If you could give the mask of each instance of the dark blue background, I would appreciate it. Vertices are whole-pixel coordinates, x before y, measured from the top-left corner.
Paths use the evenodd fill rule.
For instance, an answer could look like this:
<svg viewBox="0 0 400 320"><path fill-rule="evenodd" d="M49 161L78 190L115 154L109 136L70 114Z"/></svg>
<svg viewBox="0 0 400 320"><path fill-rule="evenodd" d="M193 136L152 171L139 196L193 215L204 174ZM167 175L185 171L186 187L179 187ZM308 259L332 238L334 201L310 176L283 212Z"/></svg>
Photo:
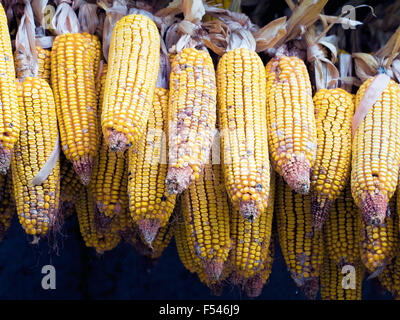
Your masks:
<svg viewBox="0 0 400 320"><path fill-rule="evenodd" d="M199 281L197 277L186 270L180 261L173 240L160 259L155 263L139 255L131 245L122 243L115 249L100 256L92 249L86 248L80 235L76 216L66 221L58 239L56 252L49 245L46 240L41 240L38 246L32 246L29 242L30 238L26 236L15 217L3 241L0 245L0 299L247 299L246 295L228 283L222 295L217 297L211 295L208 288ZM297 288L286 269L279 247L276 251L272 274L259 299L305 299L304 295ZM42 276L41 271L42 265L51 264L56 268L56 290L43 290L41 286ZM374 282L365 280L363 286L363 299L391 299L391 294L381 292Z"/></svg>

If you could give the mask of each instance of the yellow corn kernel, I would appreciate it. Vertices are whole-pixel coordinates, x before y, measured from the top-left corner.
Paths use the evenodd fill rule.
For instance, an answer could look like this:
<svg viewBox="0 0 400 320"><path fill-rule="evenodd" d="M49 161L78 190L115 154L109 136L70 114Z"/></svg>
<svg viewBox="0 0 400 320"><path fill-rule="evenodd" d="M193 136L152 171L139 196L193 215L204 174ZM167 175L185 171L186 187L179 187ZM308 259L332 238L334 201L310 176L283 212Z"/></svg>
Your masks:
<svg viewBox="0 0 400 320"><path fill-rule="evenodd" d="M2 241L8 228L10 227L15 210L15 202L13 198L12 189L12 182L11 173L8 173L6 176L0 175L0 242Z"/></svg>
<svg viewBox="0 0 400 320"><path fill-rule="evenodd" d="M294 281L302 290L308 298L314 298L318 290L318 279L323 256L323 239L321 230L313 230L311 219L311 211L310 196L297 193L290 188L281 178L277 178L276 208L278 238L284 259Z"/></svg>
<svg viewBox="0 0 400 320"><path fill-rule="evenodd" d="M397 299L398 299L400 292L400 256L397 252L396 258L395 256L384 268L382 272L379 276L379 280L381 285L387 290Z"/></svg>
<svg viewBox="0 0 400 320"><path fill-rule="evenodd" d="M230 264L233 264L233 282L246 288L248 287L248 292L255 294L259 291L260 293L263 286L267 280L272 265L270 248L273 216L274 204L275 179L273 175L271 178L271 198L268 207L256 219L243 219L238 210L233 208L230 217L230 226L232 243L232 247L229 257Z"/></svg>
<svg viewBox="0 0 400 320"><path fill-rule="evenodd" d="M308 194L310 185L310 170L314 165L317 147L317 140L316 123L314 115L314 106L312 98L312 90L309 75L306 66L302 60L294 56L281 55L270 60L266 66L267 82L266 86L268 139L271 161L274 168L284 179L291 189L302 194Z"/></svg>
<svg viewBox="0 0 400 320"><path fill-rule="evenodd" d="M18 138L20 127L18 100L17 90L15 80L15 73L13 56L9 31L7 23L7 18L2 5L0 3L0 50L1 54L0 61L0 108L1 112L0 123L0 174L5 175L8 168L9 168L14 145Z"/></svg>
<svg viewBox="0 0 400 320"><path fill-rule="evenodd" d="M230 267L227 265L224 266L221 274L218 280L210 279L209 274L206 273L202 265L200 256L196 255L193 249L194 247L194 243L193 238L187 236L187 234L184 219L182 215L180 210L177 210L177 214L173 224L173 231L178 254L182 263L184 264L185 268L189 270L192 273L197 273L201 282L208 286L212 291L213 293L218 294L223 286L223 282L228 276L231 271Z"/></svg>
<svg viewBox="0 0 400 320"><path fill-rule="evenodd" d="M110 147L112 151L123 151L130 145L135 146L144 133L151 108L159 66L160 38L156 25L147 16L133 14L124 17L117 22L113 30L109 51L108 68L101 123L105 140Z"/></svg>
<svg viewBox="0 0 400 320"><path fill-rule="evenodd" d="M51 50L44 49L38 46L36 46L36 51L38 59L38 63L39 65L37 77L45 79L48 83L50 83L51 71Z"/></svg>
<svg viewBox="0 0 400 320"><path fill-rule="evenodd" d="M354 264L349 264L345 267L354 267L354 272L350 274L355 277L347 280L346 273L342 273L343 267L338 265L335 261L326 256L325 256L322 263L320 279L321 296L323 300L361 300L362 288L362 281L364 277L365 269L360 261ZM346 283L346 287L342 285Z"/></svg>
<svg viewBox="0 0 400 320"><path fill-rule="evenodd" d="M117 246L120 240L120 235L112 230L111 219L101 214L97 209L94 203L92 195L88 189L84 187L84 192L80 192L75 203L75 207L77 214L79 223L80 231L86 246L95 248L98 253L102 253L111 250Z"/></svg>
<svg viewBox="0 0 400 320"><path fill-rule="evenodd" d="M138 224L145 239L150 246L159 228L166 225L174 209L176 196L168 194L165 180L167 175L168 167L166 159L167 147L167 137L165 136L168 126L167 114L168 112L168 90L161 88L156 88L153 100L153 106L150 112L144 136L138 143L137 147L128 149L128 187L129 207L131 216L134 222Z"/></svg>
<svg viewBox="0 0 400 320"><path fill-rule="evenodd" d="M400 87L395 81L390 80L389 84L378 99L371 108L355 132L352 144L352 161L351 182L352 194L356 204L360 207L363 218L367 224L380 224L384 222L388 202L392 196L396 189L398 178L398 169L400 165L400 111L399 107L400 101ZM357 91L355 104L357 108L361 100L374 78L370 78L363 83Z"/></svg>
<svg viewBox="0 0 400 320"><path fill-rule="evenodd" d="M168 113L169 163L168 175L166 179L167 189L170 194L180 194L198 177L209 158L216 122L216 84L214 67L211 57L207 51L190 48L186 48L175 56L171 68L169 103Z"/></svg>
<svg viewBox="0 0 400 320"><path fill-rule="evenodd" d="M221 274L231 246L230 236L229 209L228 199L225 189L220 165L207 164L201 177L197 180L183 193L182 204L182 214L187 238L191 238L194 246L190 248L201 260L201 265L209 279L219 279ZM241 221L244 218L240 217Z"/></svg>
<svg viewBox="0 0 400 320"><path fill-rule="evenodd" d="M343 192L333 203L323 229L325 244L325 250L328 257L338 265L355 264L360 258L360 251L359 247L360 239L360 223L361 223L358 209L352 197L349 183L345 188Z"/></svg>
<svg viewBox="0 0 400 320"><path fill-rule="evenodd" d="M61 147L67 159L73 163L74 168L84 185L87 185L90 181L94 159L96 157L99 143L99 135L97 105L97 97L95 87L94 65L93 61L94 59L91 45L82 34L76 33L68 33L56 37L54 41L51 56L51 81L57 109L57 114L61 139Z"/></svg>
<svg viewBox="0 0 400 320"><path fill-rule="evenodd" d="M340 88L333 89L321 89L315 95L313 100L314 102L317 133L317 143L319 147L317 149L316 158L311 175L312 205L313 225L318 228L321 228L326 218L329 214L329 210L332 203L340 194L348 182L350 176L351 156L351 133L352 119L354 111L353 95Z"/></svg>
<svg viewBox="0 0 400 320"><path fill-rule="evenodd" d="M73 206L77 196L83 191L83 185L80 180L75 171L72 164L67 160L63 154L61 154L60 157L61 158L60 163L60 199L62 211L63 216L67 218L74 214Z"/></svg>
<svg viewBox="0 0 400 320"><path fill-rule="evenodd" d="M127 166L125 154L122 152L113 152L110 150L103 137L100 137L100 147L98 151L97 160L93 168L92 177L89 186L97 205L99 211L109 217L113 217L115 215L119 215L128 208L127 183L128 183ZM103 69L101 73L99 94L101 101L104 94L105 87L104 87L107 69Z"/></svg>
<svg viewBox="0 0 400 320"><path fill-rule="evenodd" d="M396 211L396 196L393 196L388 206L390 214L385 218L385 223L378 225L369 225L362 219L360 227L361 254L362 260L367 270L371 273L378 272L396 256L400 248L399 233L399 222L398 215Z"/></svg>
<svg viewBox="0 0 400 320"><path fill-rule="evenodd" d="M56 109L52 91L48 83L43 79L28 76L18 87L18 96L21 127L19 138L15 146L11 163L14 194L19 221L27 234L41 236L46 235L48 231L57 226L60 190L60 164L58 159L47 179L40 185L33 185L32 180L42 168L52 153L56 145L58 132L57 125Z"/></svg>
<svg viewBox="0 0 400 320"><path fill-rule="evenodd" d="M251 217L255 218L267 208L270 194L270 164L269 160L265 103L266 99L265 86L265 70L259 56L253 51L246 49L234 49L223 55L218 64L217 75L219 119L219 126L221 137L221 152L226 188L233 205L240 210L241 214L246 218Z"/></svg>

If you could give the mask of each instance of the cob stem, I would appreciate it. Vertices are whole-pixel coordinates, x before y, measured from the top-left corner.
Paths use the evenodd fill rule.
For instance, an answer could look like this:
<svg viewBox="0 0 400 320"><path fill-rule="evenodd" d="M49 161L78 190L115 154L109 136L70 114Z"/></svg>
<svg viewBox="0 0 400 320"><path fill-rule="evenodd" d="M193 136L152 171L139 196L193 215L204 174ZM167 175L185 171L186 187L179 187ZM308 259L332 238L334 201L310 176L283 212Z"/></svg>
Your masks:
<svg viewBox="0 0 400 320"><path fill-rule="evenodd" d="M156 236L158 232L160 227L160 223L159 219L141 219L138 223L139 228L147 245L151 248L152 248L152 243Z"/></svg>
<svg viewBox="0 0 400 320"><path fill-rule="evenodd" d="M178 194L182 193L185 189L187 189L190 183L190 179L193 171L190 166L183 168L169 168L167 176L166 181L167 190L169 194Z"/></svg>
<svg viewBox="0 0 400 320"><path fill-rule="evenodd" d="M88 155L83 156L85 157L78 159L80 160L73 161L73 166L75 171L84 185L88 185L90 181L92 173L92 160L90 156Z"/></svg>

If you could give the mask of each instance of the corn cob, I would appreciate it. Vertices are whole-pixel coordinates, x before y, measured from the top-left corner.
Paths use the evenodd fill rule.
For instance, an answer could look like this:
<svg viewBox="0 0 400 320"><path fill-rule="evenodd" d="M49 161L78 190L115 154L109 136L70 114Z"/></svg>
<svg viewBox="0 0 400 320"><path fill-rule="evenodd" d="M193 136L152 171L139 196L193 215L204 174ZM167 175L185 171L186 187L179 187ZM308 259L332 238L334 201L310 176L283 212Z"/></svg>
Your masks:
<svg viewBox="0 0 400 320"><path fill-rule="evenodd" d="M82 192L84 187L79 178L75 172L72 164L61 154L60 157L60 194L61 212L65 220L74 214L74 203L79 193Z"/></svg>
<svg viewBox="0 0 400 320"><path fill-rule="evenodd" d="M105 139L112 151L124 151L127 146L135 145L144 133L153 98L159 65L160 37L156 25L146 16L133 14L124 17L117 22L113 30L109 51L108 68L102 115L102 128Z"/></svg>
<svg viewBox="0 0 400 320"><path fill-rule="evenodd" d="M396 189L400 162L400 109L398 108L400 101L400 87L395 81L390 80L389 84L367 114L355 132L353 140L351 181L352 193L356 203L361 208L362 216L366 224L380 224L384 222L388 203ZM374 78L370 78L361 85L356 95L356 106L358 106L367 89L370 85Z"/></svg>
<svg viewBox="0 0 400 320"><path fill-rule="evenodd" d="M379 276L379 280L382 286L387 290L395 297L398 299L400 292L400 257L398 253L395 258L393 258L391 262L386 265L383 271Z"/></svg>
<svg viewBox="0 0 400 320"><path fill-rule="evenodd" d="M93 168L92 178L90 182L89 187L95 199L99 211L110 217L120 214L128 208L127 183L128 185L127 164L127 160L125 154L122 152L112 152L108 147L102 136L100 142L100 146L97 157L98 160ZM100 82L104 84L106 75L107 74L103 70ZM100 97L102 97L104 93L104 86L101 86Z"/></svg>
<svg viewBox="0 0 400 320"><path fill-rule="evenodd" d="M6 175L5 174L10 165L11 157L13 148L18 138L20 128L19 119L17 91L15 80L15 72L10 37L7 23L7 19L2 5L0 3L0 50L2 57L0 60L0 107L1 111L0 128L0 174Z"/></svg>
<svg viewBox="0 0 400 320"><path fill-rule="evenodd" d="M110 232L110 224L104 224L104 221L100 221L99 213L93 201L92 195L88 189L84 187L84 192L79 193L77 200L75 203L75 207L78 217L80 231L87 247L93 247L98 253L102 253L105 251L111 250L117 246L120 240L119 234L115 232Z"/></svg>
<svg viewBox="0 0 400 320"><path fill-rule="evenodd" d="M272 175L271 184L271 198L267 209L263 212L254 220L245 220L237 210L233 209L230 216L230 224L232 243L232 248L230 252L229 260L233 267L233 278L234 283L246 286L246 283L252 284L254 293L256 293L258 288L260 293L263 286L268 278L264 276L269 274L271 265L270 250L274 203L275 180Z"/></svg>
<svg viewBox="0 0 400 320"><path fill-rule="evenodd" d="M151 248L148 248L147 253L146 251L145 256L151 259L155 260L159 258L167 247L171 241L173 234L173 230L172 225L171 223L167 223L167 224L159 229L152 243ZM145 242L145 239L142 239L142 242Z"/></svg>
<svg viewBox="0 0 400 320"><path fill-rule="evenodd" d="M276 206L276 210L278 237L283 256L289 271L296 284L300 287L308 298L314 298L318 290L318 279L320 272L320 266L323 256L323 239L321 230L313 230L311 221L310 196L297 193L290 188L282 179L278 178L277 181Z"/></svg>
<svg viewBox="0 0 400 320"><path fill-rule="evenodd" d="M102 54L101 48L101 44L99 38L95 35L86 32L82 32L83 37L88 41L91 53L92 58L91 61L91 67L92 67L94 71L94 76L96 80L99 72L100 62L100 61ZM99 83L96 82L96 88Z"/></svg>
<svg viewBox="0 0 400 320"><path fill-rule="evenodd" d="M270 167L268 149L266 118L265 71L261 60L255 52L247 49L234 49L223 55L218 64L217 75L219 118L219 127L221 134L222 161L226 188L235 207L240 209L241 214L246 218L251 217L255 218L267 208L270 191Z"/></svg>
<svg viewBox="0 0 400 320"><path fill-rule="evenodd" d="M271 59L266 66L267 82L266 90L267 98L267 119L269 148L273 167L284 179L291 189L298 193L308 194L310 185L310 170L314 165L317 147L317 136L311 85L306 66L302 60L294 56L283 55Z"/></svg>
<svg viewBox="0 0 400 320"><path fill-rule="evenodd" d="M242 277L238 276L238 274L233 271L230 278L233 284L243 287L248 297L258 297L262 292L263 287L268 280L271 273L275 250L275 245L273 240L271 239L268 249L267 255L264 264L264 269L255 273L252 277L246 279Z"/></svg>
<svg viewBox="0 0 400 320"><path fill-rule="evenodd" d="M168 168L165 157L167 140L163 134L168 127L167 121L168 105L168 90L161 88L156 88L153 100L153 106L150 112L148 122L146 128L145 135L138 143L137 148L130 148L128 151L129 164L128 175L128 187L129 207L133 221L137 223L144 237L146 243L151 244L159 228L166 225L174 209L176 196L168 194L165 182Z"/></svg>
<svg viewBox="0 0 400 320"><path fill-rule="evenodd" d="M91 42L88 42L82 34L74 33L68 33L56 37L53 44L53 48L51 54L51 82L55 97L61 140L62 149L68 160L72 162L75 170L80 178L83 184L87 185L91 179L93 161L96 156L99 142L99 134L97 108L97 100L95 88L94 65L94 58Z"/></svg>
<svg viewBox="0 0 400 320"><path fill-rule="evenodd" d="M82 192L83 186L81 183L79 178L75 172L73 167L71 163L64 157L66 156L61 155L60 166L60 175L61 179L60 184L60 201L63 202L73 203L76 199L77 195Z"/></svg>
<svg viewBox="0 0 400 320"><path fill-rule="evenodd" d="M37 77L44 79L49 83L51 82L50 78L51 74L51 51L46 49L41 48L40 46L36 46L36 51L38 59L38 63L39 67Z"/></svg>
<svg viewBox="0 0 400 320"><path fill-rule="evenodd" d="M325 250L328 257L334 262L340 266L347 264L353 264L360 259L360 252L359 248L360 238L360 223L361 223L358 209L352 197L350 185L348 185L340 196L334 201L323 229L325 244Z"/></svg>
<svg viewBox="0 0 400 320"><path fill-rule="evenodd" d="M228 200L222 178L222 174L220 165L207 164L201 177L197 180L184 192L182 202L182 214L186 232L186 237L192 239L193 247L190 248L194 254L200 258L201 265L210 279L218 279L222 272L223 266L228 257L229 251L231 247L229 225L229 209Z"/></svg>
<svg viewBox="0 0 400 320"><path fill-rule="evenodd" d="M230 269L224 267L219 278L219 280L211 279L209 277L202 266L200 257L193 252L194 244L193 238L187 236L185 224L182 216L178 215L173 225L173 232L178 253L180 259L184 266L188 270L192 273L197 273L201 282L208 286L214 293L218 294L221 290L222 284L224 279L229 275Z"/></svg>
<svg viewBox="0 0 400 320"><path fill-rule="evenodd" d="M2 241L8 228L10 227L15 210L15 202L12 195L12 184L11 175L9 172L6 176L0 175L0 242Z"/></svg>
<svg viewBox="0 0 400 320"><path fill-rule="evenodd" d="M346 273L342 273L342 267L338 265L335 261L327 256L325 256L322 263L320 279L321 283L320 286L321 290L321 294L322 300L361 300L362 286L362 282L364 275L364 268L361 262L355 264L350 266L354 267L355 275L355 288L347 287L343 286L346 282Z"/></svg>
<svg viewBox="0 0 400 320"><path fill-rule="evenodd" d="M169 194L178 194L184 191L194 180L198 179L209 157L216 123L216 86L215 73L211 57L207 51L193 48L186 48L176 55L172 63L172 68L170 80L170 86L168 117L169 121L169 167L166 182Z"/></svg>
<svg viewBox="0 0 400 320"><path fill-rule="evenodd" d="M27 77L22 84L19 84L18 91L19 110L21 122L21 131L13 153L11 166L12 166L13 187L19 221L27 234L41 236L46 234L49 229L55 228L58 221L58 216L60 189L60 169L58 160L47 179L41 185L33 185L32 179L36 176L49 158L57 142L58 133L56 112L53 94L49 85L44 79Z"/></svg>
<svg viewBox="0 0 400 320"><path fill-rule="evenodd" d="M362 260L368 271L374 275L381 273L385 265L395 256L396 256L400 248L399 233L398 227L399 223L398 215L396 209L396 197L394 196L390 201L388 208L388 215L387 215L384 223L380 225L372 225L366 224L362 218L360 229L361 253Z"/></svg>
<svg viewBox="0 0 400 320"><path fill-rule="evenodd" d="M312 203L312 214L314 227L321 228L325 220L328 215L331 204L339 195L342 191L347 183L350 175L351 155L351 133L352 117L354 112L353 95L340 88L334 89L321 89L315 95L313 100L314 102L317 133L317 142L318 146L314 165L311 175Z"/></svg>

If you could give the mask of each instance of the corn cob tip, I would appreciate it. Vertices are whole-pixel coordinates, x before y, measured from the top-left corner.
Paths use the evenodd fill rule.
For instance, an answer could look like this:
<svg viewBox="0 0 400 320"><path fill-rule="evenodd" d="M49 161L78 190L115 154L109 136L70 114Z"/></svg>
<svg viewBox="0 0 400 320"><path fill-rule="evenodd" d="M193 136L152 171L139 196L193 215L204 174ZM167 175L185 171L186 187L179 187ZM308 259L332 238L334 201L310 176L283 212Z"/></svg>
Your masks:
<svg viewBox="0 0 400 320"><path fill-rule="evenodd" d="M173 167L168 169L168 172L165 183L166 183L167 191L170 194L179 194L189 187L191 175L192 175L192 170L190 166L188 166L184 168L177 168Z"/></svg>
<svg viewBox="0 0 400 320"><path fill-rule="evenodd" d="M204 271L211 282L214 281L218 281L220 277L223 270L223 261L217 261L216 259L212 259L214 260L205 263L204 266Z"/></svg>
<svg viewBox="0 0 400 320"><path fill-rule="evenodd" d="M317 230L321 230L325 221L329 214L331 205L332 203L333 202L328 199L318 199L318 196L314 195L313 194L311 205L312 222L312 226Z"/></svg>
<svg viewBox="0 0 400 320"><path fill-rule="evenodd" d="M221 296L223 291L224 283L223 285L222 281L219 281L215 283L209 285L210 290L212 294L212 295L217 296Z"/></svg>
<svg viewBox="0 0 400 320"><path fill-rule="evenodd" d="M85 157L85 158L73 162L73 166L76 173L79 177L83 185L87 186L90 182L92 173L92 161L89 157Z"/></svg>
<svg viewBox="0 0 400 320"><path fill-rule="evenodd" d="M301 286L300 287L300 288L307 298L311 300L315 300L319 289L319 278L317 277L312 277L312 278L305 280L304 284Z"/></svg>
<svg viewBox="0 0 400 320"><path fill-rule="evenodd" d="M110 150L114 152L122 152L126 150L128 146L128 141L127 137L124 133L118 132L113 129L109 129L108 142Z"/></svg>
<svg viewBox="0 0 400 320"><path fill-rule="evenodd" d="M138 222L138 225L139 229L143 236L143 238L147 245L153 250L152 243L156 236L160 227L160 221L157 219L143 219Z"/></svg>
<svg viewBox="0 0 400 320"><path fill-rule="evenodd" d="M11 160L11 156L12 152L11 151L0 148L0 174L5 175L6 175L7 171L7 170L10 166Z"/></svg>
<svg viewBox="0 0 400 320"><path fill-rule="evenodd" d="M243 217L243 218L251 220L253 220L257 218L259 214L259 212L256 201L252 199L251 199L247 201L240 200L240 212Z"/></svg>
<svg viewBox="0 0 400 320"><path fill-rule="evenodd" d="M264 281L261 275L257 274L251 278L247 279L244 287L246 292L246 295L251 298L255 298L261 295L263 287L264 287Z"/></svg>
<svg viewBox="0 0 400 320"><path fill-rule="evenodd" d="M362 215L364 222L368 225L378 226L384 223L388 208L388 200L386 195L380 193L374 194L370 194L369 192L365 192L365 195L360 203L360 207Z"/></svg>
<svg viewBox="0 0 400 320"><path fill-rule="evenodd" d="M310 183L310 168L308 164L306 159L299 159L297 156L293 156L291 159L282 165L282 175L284 179L291 189L297 193L305 195L309 193Z"/></svg>

